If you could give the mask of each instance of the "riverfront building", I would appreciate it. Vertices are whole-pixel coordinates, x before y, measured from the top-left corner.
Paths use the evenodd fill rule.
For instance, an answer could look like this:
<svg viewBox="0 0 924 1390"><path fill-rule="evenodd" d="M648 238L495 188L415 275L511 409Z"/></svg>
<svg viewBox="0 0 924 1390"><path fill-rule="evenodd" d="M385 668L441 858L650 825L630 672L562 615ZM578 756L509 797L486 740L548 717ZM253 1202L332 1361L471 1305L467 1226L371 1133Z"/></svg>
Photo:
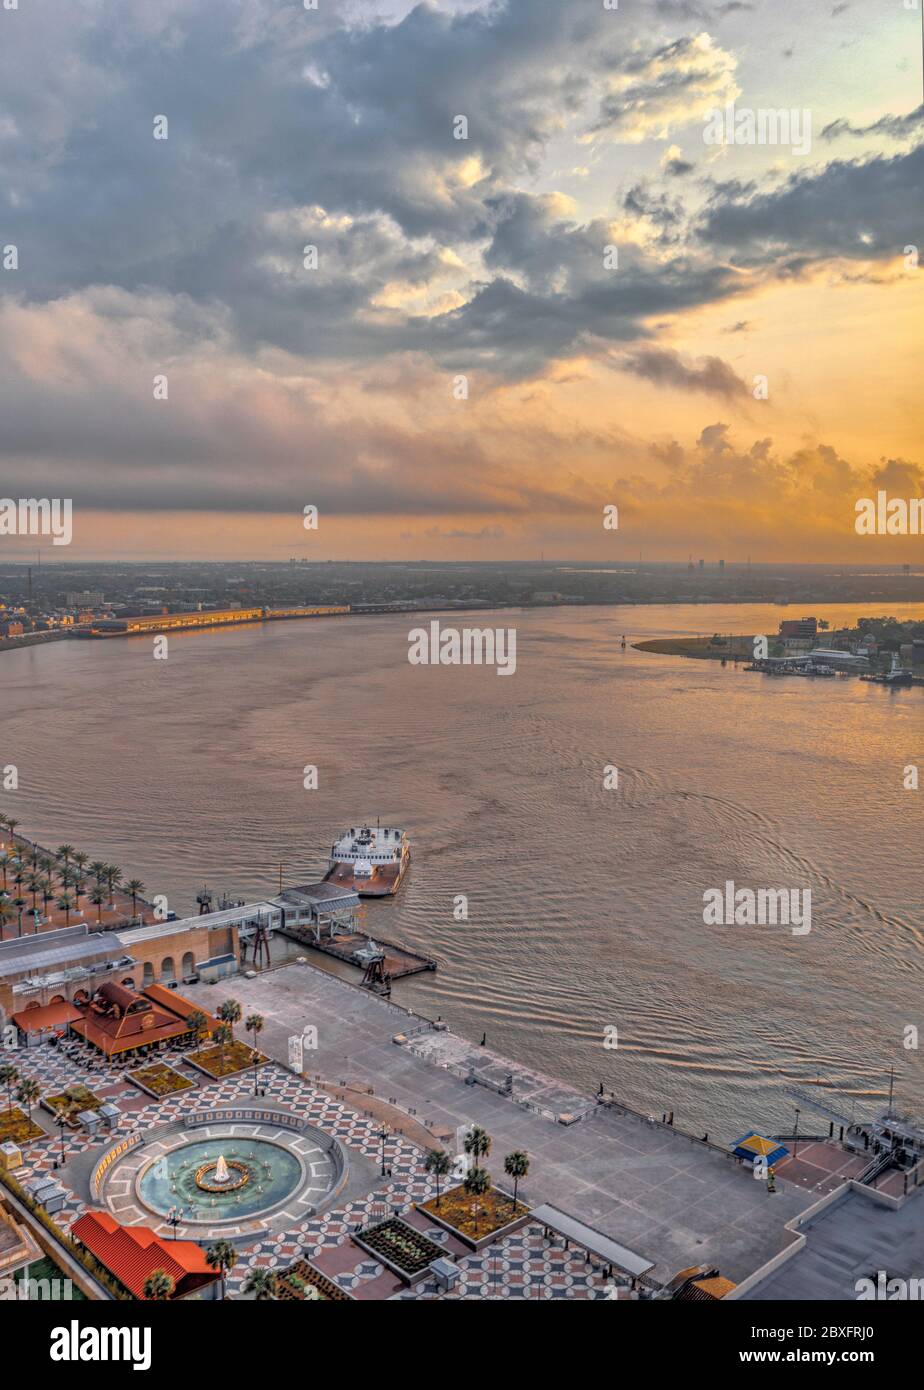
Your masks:
<svg viewBox="0 0 924 1390"><path fill-rule="evenodd" d="M149 634L156 635L169 631L195 629L224 625L239 624L278 619L293 619L347 614L351 611L348 605L329 606L270 608L264 606L242 607L222 610L212 609L142 615L129 617L95 620L86 631L86 635L94 637L112 637Z"/></svg>

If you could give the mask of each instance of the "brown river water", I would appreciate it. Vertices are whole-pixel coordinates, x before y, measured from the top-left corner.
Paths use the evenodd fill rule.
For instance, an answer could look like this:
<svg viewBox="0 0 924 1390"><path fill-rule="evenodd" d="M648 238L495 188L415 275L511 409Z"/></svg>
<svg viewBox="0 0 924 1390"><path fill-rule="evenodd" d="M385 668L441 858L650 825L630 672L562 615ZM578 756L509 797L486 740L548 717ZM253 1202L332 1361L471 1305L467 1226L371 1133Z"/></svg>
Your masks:
<svg viewBox="0 0 924 1390"><path fill-rule="evenodd" d="M851 680L772 680L734 667L620 649L620 639L720 631L772 632L795 608L717 606L533 610L441 615L442 625L517 627L517 671L508 678L479 667L419 667L408 664L408 631L431 615L329 619L170 635L169 660L154 660L150 638L56 644L0 654L1 763L19 767L20 790L1 799L27 834L52 847L66 840L119 866L187 915L202 884L248 898L276 891L280 861L288 883L321 877L334 835L365 817L407 828L413 863L397 899L364 905L363 926L438 958L439 971L397 984L394 998L510 1056L588 1090L601 1082L644 1111L674 1110L677 1123L732 1141L751 1125L786 1131L794 1118L789 1086L834 1088L839 1110L867 1115L886 1095L891 1065L900 1102L924 1112L923 1054L903 1046L909 1024L924 1032L921 792L902 789L904 765L924 766L924 688L893 691ZM799 937L783 926L704 926L703 893L730 879L738 886L812 888L812 931ZM835 626L879 607L811 608ZM320 788L304 790L303 769L318 766ZM468 898L469 921L454 920L453 901ZM618 789L604 789L606 766L619 768ZM806 1114L801 1127L820 1132L827 1124ZM607 1028L618 1029L618 1049L603 1046ZM922 616L924 605L910 605L895 616Z"/></svg>

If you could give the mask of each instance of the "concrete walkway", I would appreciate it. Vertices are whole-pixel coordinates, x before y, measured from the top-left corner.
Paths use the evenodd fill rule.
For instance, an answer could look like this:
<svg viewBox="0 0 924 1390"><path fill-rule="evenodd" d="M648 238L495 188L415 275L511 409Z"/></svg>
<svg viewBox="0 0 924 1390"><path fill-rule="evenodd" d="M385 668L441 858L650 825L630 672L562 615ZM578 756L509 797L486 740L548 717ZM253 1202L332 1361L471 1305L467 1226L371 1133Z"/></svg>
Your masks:
<svg viewBox="0 0 924 1390"><path fill-rule="evenodd" d="M309 965L292 964L251 980L239 976L215 986L188 986L183 992L212 1013L228 996L239 1000L245 1014L256 1011L267 1020L259 1041L264 1052L286 1063L289 1036L317 1028L318 1050L305 1054L305 1076L338 1085L366 1080L380 1100L406 1111L429 1130L451 1131L474 1122L484 1127L495 1141L488 1165L497 1180L502 1178L503 1155L517 1148L530 1154L530 1174L520 1193L532 1204L550 1201L654 1262L653 1276L664 1280L688 1265L712 1263L727 1277L738 1283L792 1240L782 1225L816 1200L813 1194L781 1181L774 1196L739 1163L669 1128L599 1106L578 1123L565 1126L522 1107L482 1085L473 1085L393 1039L424 1023L396 1006ZM471 1046L460 1039L450 1056Z"/></svg>

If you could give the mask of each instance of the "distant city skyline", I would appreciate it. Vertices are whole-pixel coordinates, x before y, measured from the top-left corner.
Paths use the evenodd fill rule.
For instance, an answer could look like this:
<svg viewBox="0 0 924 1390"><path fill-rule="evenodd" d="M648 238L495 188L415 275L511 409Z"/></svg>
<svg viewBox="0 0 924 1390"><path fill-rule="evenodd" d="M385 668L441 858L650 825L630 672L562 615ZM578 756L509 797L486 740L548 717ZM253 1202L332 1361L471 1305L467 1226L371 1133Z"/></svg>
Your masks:
<svg viewBox="0 0 924 1390"><path fill-rule="evenodd" d="M800 7L796 25L773 3L667 1L612 10L551 0L299 7L258 0L82 1L53 16L28 6L4 17L0 122L0 495L74 498L74 543L48 563L138 559L535 560L615 562L699 560L919 564L921 537L855 534L857 498L924 496L919 392L923 270L917 267L924 151L920 14L896 5ZM34 556L34 538L1 537L0 562ZM603 531L603 507L619 506L619 530ZM319 508L318 531L303 529L303 506Z"/></svg>

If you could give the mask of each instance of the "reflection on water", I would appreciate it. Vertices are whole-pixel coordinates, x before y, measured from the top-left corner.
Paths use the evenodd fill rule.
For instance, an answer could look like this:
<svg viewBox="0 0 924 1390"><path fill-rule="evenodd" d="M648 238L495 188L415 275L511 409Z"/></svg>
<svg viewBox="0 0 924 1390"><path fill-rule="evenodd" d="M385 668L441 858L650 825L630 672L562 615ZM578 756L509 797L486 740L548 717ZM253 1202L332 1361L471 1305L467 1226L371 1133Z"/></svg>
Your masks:
<svg viewBox="0 0 924 1390"><path fill-rule="evenodd" d="M397 900L365 904L364 925L438 957L440 971L396 986L397 999L585 1089L603 1082L644 1110L674 1109L678 1121L731 1139L749 1123L792 1124L786 1086L823 1080L864 1104L896 1065L898 1098L920 1107L924 1067L903 1045L903 1028L922 1019L921 796L901 788L904 765L924 761L924 690L890 691L856 681L772 681L734 667L621 650L619 636L775 631L782 611L775 606L514 611L477 615L478 626L517 625L519 668L511 680L483 668L411 667L406 660L411 617L352 618L171 636L169 661L153 661L151 642L65 643L0 655L5 757L20 768L15 813L26 831L52 845L68 840L138 876L184 915L203 883L248 897L276 889L279 873L294 883L321 875L334 834L367 815L408 827L413 863ZM703 927L703 892L728 880L744 886L811 887L814 929L804 938L777 928ZM811 609L839 625L865 610ZM302 788L306 764L319 767L319 790ZM468 896L469 921L453 920L453 899ZM606 765L619 767L618 791L603 788ZM618 1028L618 1051L602 1046L606 1027Z"/></svg>

